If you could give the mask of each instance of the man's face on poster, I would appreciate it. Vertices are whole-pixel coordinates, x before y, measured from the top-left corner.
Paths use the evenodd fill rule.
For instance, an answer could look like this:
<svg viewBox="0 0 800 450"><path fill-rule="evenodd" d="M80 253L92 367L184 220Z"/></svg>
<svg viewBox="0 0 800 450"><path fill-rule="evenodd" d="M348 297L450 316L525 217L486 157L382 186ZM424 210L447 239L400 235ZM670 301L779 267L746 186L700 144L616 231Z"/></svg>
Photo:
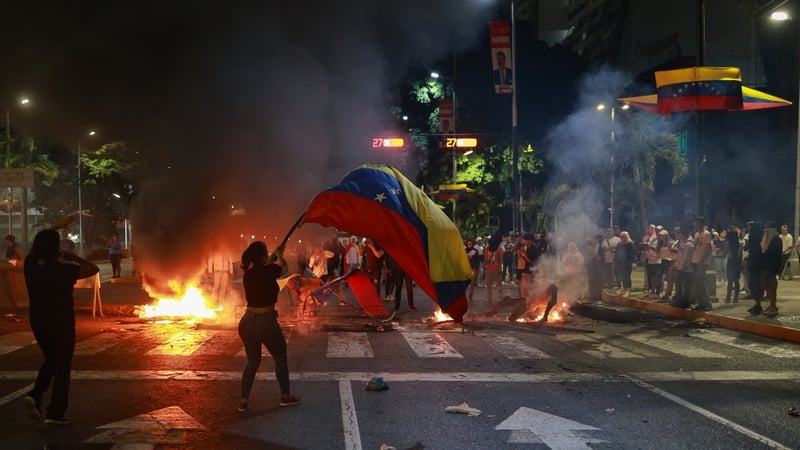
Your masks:
<svg viewBox="0 0 800 450"><path fill-rule="evenodd" d="M496 61L498 69L502 69L506 67L506 58L504 53L500 52L498 52L496 56Z"/></svg>

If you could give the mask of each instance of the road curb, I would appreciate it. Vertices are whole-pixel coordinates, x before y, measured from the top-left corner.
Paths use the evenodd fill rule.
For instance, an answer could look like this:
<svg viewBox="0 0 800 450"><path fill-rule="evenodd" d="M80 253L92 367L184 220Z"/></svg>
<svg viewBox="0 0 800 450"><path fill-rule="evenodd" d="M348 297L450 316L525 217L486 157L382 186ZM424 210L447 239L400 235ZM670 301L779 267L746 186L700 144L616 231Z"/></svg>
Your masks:
<svg viewBox="0 0 800 450"><path fill-rule="evenodd" d="M692 321L702 318L711 324L728 329L746 332L781 340L800 343L800 330L749 320L715 314L711 312L702 312L679 308L666 304L661 304L648 301L626 298L619 296L604 296L604 301L618 305L654 312L685 320Z"/></svg>

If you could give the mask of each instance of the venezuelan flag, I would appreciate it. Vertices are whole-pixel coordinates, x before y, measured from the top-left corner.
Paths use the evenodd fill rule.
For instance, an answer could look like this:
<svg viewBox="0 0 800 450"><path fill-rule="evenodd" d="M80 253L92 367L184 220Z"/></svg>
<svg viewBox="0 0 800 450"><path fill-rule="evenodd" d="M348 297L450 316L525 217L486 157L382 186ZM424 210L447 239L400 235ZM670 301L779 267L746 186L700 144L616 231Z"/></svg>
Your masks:
<svg viewBox="0 0 800 450"><path fill-rule="evenodd" d="M340 183L316 195L311 202L303 218L304 223L310 222L350 232L371 239L391 256L396 262L440 307L446 313L456 321L461 323L468 306L465 292L472 275L461 235L453 223L431 199L395 168L382 165L363 165L348 173Z"/></svg>
<svg viewBox="0 0 800 450"><path fill-rule="evenodd" d="M675 112L701 110L742 110L742 89L741 70L736 67L691 67L687 68L655 72L659 112L663 114L669 114Z"/></svg>

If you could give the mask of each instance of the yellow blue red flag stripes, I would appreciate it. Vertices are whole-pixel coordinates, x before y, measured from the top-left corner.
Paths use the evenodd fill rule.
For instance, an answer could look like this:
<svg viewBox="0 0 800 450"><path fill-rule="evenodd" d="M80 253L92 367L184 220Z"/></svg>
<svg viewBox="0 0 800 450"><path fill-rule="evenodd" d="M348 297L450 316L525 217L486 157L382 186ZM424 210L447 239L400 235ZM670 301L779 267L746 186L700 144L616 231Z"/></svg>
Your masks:
<svg viewBox="0 0 800 450"><path fill-rule="evenodd" d="M659 108L663 108L670 112L701 110L738 110L742 108L742 86L740 69L731 67L724 68L710 67L694 67L689 68L655 72L657 93L659 100Z"/></svg>
<svg viewBox="0 0 800 450"><path fill-rule="evenodd" d="M740 69L736 67L692 67L680 69L656 71L655 75L657 94L623 98L617 100L628 105L666 115L676 112L702 110L718 110L739 111L782 107L790 105L789 101L743 86Z"/></svg>
<svg viewBox="0 0 800 450"><path fill-rule="evenodd" d="M305 214L303 221L332 227L371 239L392 257L401 268L449 315L457 322L461 322L467 309L466 290L472 276L461 236L456 227L434 202L395 168L382 165L363 165L348 173L340 183L314 196Z"/></svg>

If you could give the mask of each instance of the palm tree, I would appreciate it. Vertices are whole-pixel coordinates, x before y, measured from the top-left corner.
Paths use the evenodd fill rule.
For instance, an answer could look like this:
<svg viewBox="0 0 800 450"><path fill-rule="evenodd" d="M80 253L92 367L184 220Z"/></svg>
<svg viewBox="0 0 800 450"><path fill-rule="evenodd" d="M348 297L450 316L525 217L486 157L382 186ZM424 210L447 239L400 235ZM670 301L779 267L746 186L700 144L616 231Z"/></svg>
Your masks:
<svg viewBox="0 0 800 450"><path fill-rule="evenodd" d="M679 135L668 131L667 121L662 118L642 113L627 114L627 119L621 124L618 140L606 143L615 162L612 168L620 178L629 177L636 190L642 230L646 229L649 222L646 205L651 200L650 195L654 190L654 182L657 169L672 170L671 180L674 185L688 174L689 165L679 154Z"/></svg>

